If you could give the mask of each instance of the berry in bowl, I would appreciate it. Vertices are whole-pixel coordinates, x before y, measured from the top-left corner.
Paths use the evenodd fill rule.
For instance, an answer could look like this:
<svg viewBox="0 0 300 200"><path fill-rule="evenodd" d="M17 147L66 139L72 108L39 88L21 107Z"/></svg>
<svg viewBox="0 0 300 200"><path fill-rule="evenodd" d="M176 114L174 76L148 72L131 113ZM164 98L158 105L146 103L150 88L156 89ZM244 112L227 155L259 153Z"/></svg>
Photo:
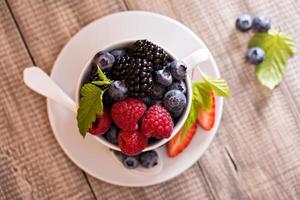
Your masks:
<svg viewBox="0 0 300 200"><path fill-rule="evenodd" d="M190 80L187 75L187 66L182 62L176 59L171 53L159 46L147 40L130 40L116 43L97 53L87 64L81 74L77 88L78 95L77 100L79 107L77 114L78 126L81 134L85 136L86 132L94 135L97 140L111 149L122 152L130 162L134 162L127 156L135 156L143 152L153 150L163 145L168 141L179 131L188 115L188 112L191 105L191 85Z"/></svg>

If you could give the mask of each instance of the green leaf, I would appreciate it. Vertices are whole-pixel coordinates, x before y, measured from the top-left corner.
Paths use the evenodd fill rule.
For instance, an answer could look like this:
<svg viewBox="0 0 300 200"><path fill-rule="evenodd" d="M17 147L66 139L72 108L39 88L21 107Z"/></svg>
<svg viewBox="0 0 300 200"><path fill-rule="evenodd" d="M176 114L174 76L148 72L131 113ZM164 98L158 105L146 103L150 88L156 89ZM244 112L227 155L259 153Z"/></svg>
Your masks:
<svg viewBox="0 0 300 200"><path fill-rule="evenodd" d="M204 80L211 88L215 93L215 94L219 96L230 97L232 95L228 85L226 81L224 79L220 78L213 79L209 78L204 74L202 72L202 77Z"/></svg>
<svg viewBox="0 0 300 200"><path fill-rule="evenodd" d="M102 71L98 65L97 66L97 70L100 80L109 82L110 84L110 81Z"/></svg>
<svg viewBox="0 0 300 200"><path fill-rule="evenodd" d="M82 136L85 137L88 130L92 125L96 118L96 114L101 115L103 114L103 109L102 96L104 92L101 89L94 85L89 83L84 85L83 86L80 91L81 96L79 108L77 114L77 121L78 127Z"/></svg>
<svg viewBox="0 0 300 200"><path fill-rule="evenodd" d="M206 110L209 110L211 107L211 100L210 96L211 90L210 86L206 83L204 82L194 82L192 86L193 93L192 98L192 103L190 111L188 116L182 128L182 132L180 138L181 139L183 139L185 135L187 130L194 124L197 119L200 106L204 106L202 107Z"/></svg>
<svg viewBox="0 0 300 200"><path fill-rule="evenodd" d="M222 96L227 97L231 96L231 92L227 83L224 79L219 78L215 79L209 78L204 74L202 74L203 80L204 81L197 81L193 83L192 88L192 103L191 108L189 112L189 114L182 128L182 132L180 138L181 139L183 139L185 135L187 130L194 124L197 119L200 107L204 109L206 111L210 111L211 107L211 92L213 92L218 96Z"/></svg>
<svg viewBox="0 0 300 200"><path fill-rule="evenodd" d="M283 77L284 73L287 63L288 58L294 55L296 51L294 39L289 35L284 33L280 33L275 31L270 31L267 33L256 33L252 38L249 43L248 47L250 48L260 46L265 52L265 60L261 64L257 65L256 70L256 75L259 82L270 89L272 89L279 84Z"/></svg>
<svg viewBox="0 0 300 200"><path fill-rule="evenodd" d="M106 81L92 81L92 84L100 86L107 85L108 85L112 82Z"/></svg>

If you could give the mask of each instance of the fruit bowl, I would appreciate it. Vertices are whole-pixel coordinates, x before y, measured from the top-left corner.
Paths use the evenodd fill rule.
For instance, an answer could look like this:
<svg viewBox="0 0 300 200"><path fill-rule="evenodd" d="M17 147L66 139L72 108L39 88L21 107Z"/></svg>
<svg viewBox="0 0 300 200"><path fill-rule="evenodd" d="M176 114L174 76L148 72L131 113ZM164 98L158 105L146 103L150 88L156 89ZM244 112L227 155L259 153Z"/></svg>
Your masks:
<svg viewBox="0 0 300 200"><path fill-rule="evenodd" d="M120 49L127 48L131 46L138 40L144 38L138 38L136 39L126 39L115 42L96 52L91 57L85 65L79 77L79 80L76 87L75 97L76 99L76 104L79 105L80 97L80 90L88 78L89 74L91 73L93 60L96 54L101 51L106 51L108 52L114 49ZM143 152L152 150L157 148L163 145L169 141L180 129L183 125L188 115L191 106L192 96L191 81L188 74L185 79L186 87L187 91L186 92L186 105L182 113L178 119L177 119L170 137L157 140L154 140L154 142L150 142L147 147L143 151ZM118 145L110 143L103 135L99 136L95 135L94 138L99 142L109 148L118 151L122 151ZM179 59L167 49L163 47L155 41L150 41L163 48L164 51L170 56L173 61Z"/></svg>

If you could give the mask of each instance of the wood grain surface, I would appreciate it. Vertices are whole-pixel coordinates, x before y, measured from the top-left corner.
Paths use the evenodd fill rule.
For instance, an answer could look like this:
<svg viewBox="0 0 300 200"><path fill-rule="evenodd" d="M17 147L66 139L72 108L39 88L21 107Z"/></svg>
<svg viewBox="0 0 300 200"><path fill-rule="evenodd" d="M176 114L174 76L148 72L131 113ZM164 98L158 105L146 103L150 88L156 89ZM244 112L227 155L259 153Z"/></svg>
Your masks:
<svg viewBox="0 0 300 200"><path fill-rule="evenodd" d="M44 1L40 0L1 0L0 5L0 57L1 91L0 106L1 110L0 123L0 199L127 199L166 199L188 200L199 199L300 199L300 66L300 59L298 55L290 59L283 82L273 91L264 90L256 81L253 66L246 63L244 57L247 42L253 33L240 33L235 30L234 23L236 16L243 12L254 14L264 14L272 19L274 26L281 30L292 34L299 50L300 24L299 0L282 1L278 0L268 1L258 0L254 1L230 0L226 1L182 0L106 0L65 0L61 1L49 0ZM83 27L92 21L108 14L127 10L145 10L160 13L176 19L191 28L206 44L215 58L221 73L231 86L233 97L225 101L223 119L216 138L200 160L191 168L179 176L162 184L141 188L128 188L111 185L93 178L75 166L64 154L53 136L47 116L45 99L26 88L22 81L22 71L26 66L37 65L49 72L59 52L69 39Z"/></svg>

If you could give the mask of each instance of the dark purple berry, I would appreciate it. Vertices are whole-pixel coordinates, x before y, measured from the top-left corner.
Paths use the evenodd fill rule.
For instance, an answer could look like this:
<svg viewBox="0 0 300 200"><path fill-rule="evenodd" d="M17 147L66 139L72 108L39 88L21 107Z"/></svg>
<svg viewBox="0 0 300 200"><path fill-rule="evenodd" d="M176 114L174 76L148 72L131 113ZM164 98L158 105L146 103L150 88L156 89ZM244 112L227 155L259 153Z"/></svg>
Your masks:
<svg viewBox="0 0 300 200"><path fill-rule="evenodd" d="M179 111L184 109L186 105L186 97L181 91L177 90L171 90L167 92L164 97L163 100L164 107L171 113L174 112L179 112Z"/></svg>
<svg viewBox="0 0 300 200"><path fill-rule="evenodd" d="M151 151L144 152L139 155L139 160L141 165L146 168L150 168L156 166L158 163L158 153L157 155L156 151L151 150Z"/></svg>
<svg viewBox="0 0 300 200"><path fill-rule="evenodd" d="M108 91L110 95L113 100L118 101L126 98L127 96L128 89L127 88L124 82L122 81L117 80L113 82L109 87Z"/></svg>
<svg viewBox="0 0 300 200"><path fill-rule="evenodd" d="M154 83L153 83L150 96L153 99L159 100L162 99L166 91L165 87L161 86L160 84Z"/></svg>
<svg viewBox="0 0 300 200"><path fill-rule="evenodd" d="M252 27L252 17L250 15L244 14L242 14L237 18L236 23L236 27L239 31L244 32L245 32L249 31Z"/></svg>
<svg viewBox="0 0 300 200"><path fill-rule="evenodd" d="M185 81L181 80L182 81L177 81L173 82L171 86L168 87L168 90L172 90L174 89L179 90L185 94L187 89L186 86Z"/></svg>
<svg viewBox="0 0 300 200"><path fill-rule="evenodd" d="M186 74L187 68L185 64L184 62L183 64L183 62L179 60L176 60L172 62L170 68L171 73L174 79L178 80L182 80L186 78Z"/></svg>
<svg viewBox="0 0 300 200"><path fill-rule="evenodd" d="M113 144L117 144L118 132L117 128L115 127L117 126L112 125L109 130L104 134L106 135L104 135L108 142L112 143Z"/></svg>
<svg viewBox="0 0 300 200"><path fill-rule="evenodd" d="M253 23L253 27L259 32L267 32L271 27L271 21L263 16L256 16L255 18L254 16Z"/></svg>
<svg viewBox="0 0 300 200"><path fill-rule="evenodd" d="M156 83L158 83L164 86L170 86L172 84L173 80L172 76L169 70L163 69L159 70L154 72L154 76Z"/></svg>
<svg viewBox="0 0 300 200"><path fill-rule="evenodd" d="M252 64L260 64L265 59L265 55L264 50L259 47L254 47L249 49L248 50L247 55L246 57L248 61Z"/></svg>
<svg viewBox="0 0 300 200"><path fill-rule="evenodd" d="M106 51L102 51L98 53L97 53L93 61L94 64L99 66L102 71L106 72L110 71L110 70L112 67L115 61L115 59L113 55Z"/></svg>
<svg viewBox="0 0 300 200"><path fill-rule="evenodd" d="M110 53L114 56L116 60L126 55L127 54L125 50L123 49L115 49L110 52Z"/></svg>
<svg viewBox="0 0 300 200"><path fill-rule="evenodd" d="M124 166L129 169L134 169L138 167L140 163L139 162L138 158L134 156L129 156L125 158L124 157L123 164Z"/></svg>

